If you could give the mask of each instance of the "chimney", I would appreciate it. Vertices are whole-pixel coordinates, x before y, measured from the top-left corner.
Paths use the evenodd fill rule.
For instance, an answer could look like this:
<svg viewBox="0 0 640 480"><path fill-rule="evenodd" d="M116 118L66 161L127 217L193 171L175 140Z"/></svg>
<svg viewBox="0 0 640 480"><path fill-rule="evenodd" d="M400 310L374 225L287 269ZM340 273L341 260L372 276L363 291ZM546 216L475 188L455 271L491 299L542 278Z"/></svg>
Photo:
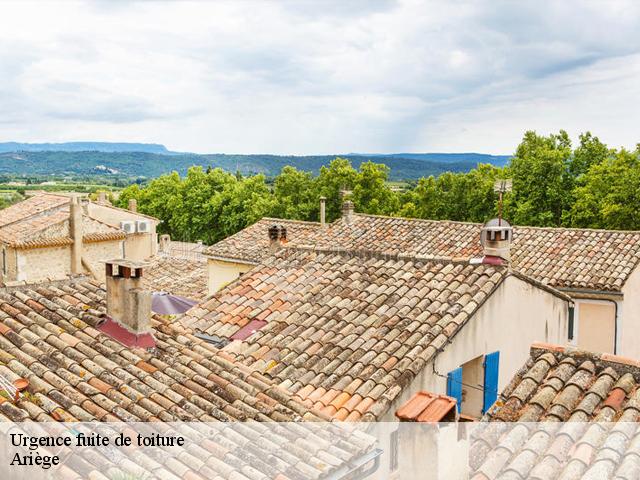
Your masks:
<svg viewBox="0 0 640 480"><path fill-rule="evenodd" d="M71 273L74 275L78 275L83 273L82 264L82 244L83 240L82 217L82 207L77 196L73 196L70 200L69 209L70 207L69 223L70 235L73 242L71 248Z"/></svg>
<svg viewBox="0 0 640 480"><path fill-rule="evenodd" d="M102 191L99 191L98 194L98 203L101 204L106 204L107 202L106 192Z"/></svg>
<svg viewBox="0 0 640 480"><path fill-rule="evenodd" d="M320 198L320 221L321 227L325 227L326 223L326 197L322 196Z"/></svg>
<svg viewBox="0 0 640 480"><path fill-rule="evenodd" d="M107 315L111 320L131 334L138 336L147 333L151 333L152 299L151 293L142 288L143 263L119 259L106 262Z"/></svg>
<svg viewBox="0 0 640 480"><path fill-rule="evenodd" d="M136 211L137 213L137 201L135 198L131 198L128 202L128 210L135 213Z"/></svg>
<svg viewBox="0 0 640 480"><path fill-rule="evenodd" d="M510 224L504 219L495 218L485 223L481 230L481 243L483 247L483 256L482 263L502 265L510 261L510 249L513 236L513 230Z"/></svg>
<svg viewBox="0 0 640 480"><path fill-rule="evenodd" d="M161 236L160 234L159 251L162 253L169 253L171 242L170 235L168 234L162 234Z"/></svg>
<svg viewBox="0 0 640 480"><path fill-rule="evenodd" d="M281 246L287 242L287 231L285 226L273 224L268 230L269 242L269 250L271 254L278 250Z"/></svg>
<svg viewBox="0 0 640 480"><path fill-rule="evenodd" d="M348 224L352 222L354 214L354 207L353 202L349 201L351 200L347 200L343 202L342 211L342 215L346 224Z"/></svg>

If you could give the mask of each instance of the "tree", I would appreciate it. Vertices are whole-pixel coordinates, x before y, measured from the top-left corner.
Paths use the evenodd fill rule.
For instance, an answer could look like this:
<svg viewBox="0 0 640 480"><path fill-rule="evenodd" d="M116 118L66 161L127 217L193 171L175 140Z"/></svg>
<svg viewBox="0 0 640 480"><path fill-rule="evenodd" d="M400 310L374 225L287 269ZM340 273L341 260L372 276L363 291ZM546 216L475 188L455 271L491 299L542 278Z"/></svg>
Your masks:
<svg viewBox="0 0 640 480"><path fill-rule="evenodd" d="M311 173L300 171L293 167L289 166L285 166L279 175L275 178L273 190L276 202L273 210L271 214L275 217L282 218L302 220L310 220L317 221L319 216L319 195L316 183L312 177Z"/></svg>
<svg viewBox="0 0 640 480"><path fill-rule="evenodd" d="M383 164L377 164L369 161L361 164L358 172L355 178L352 197L356 210L363 213L389 215L395 213L399 206L398 196L390 188L387 183L390 170L389 167Z"/></svg>
<svg viewBox="0 0 640 480"><path fill-rule="evenodd" d="M583 227L628 230L640 230L640 144L633 153L623 149L600 163L593 164L585 175L583 184L576 189L575 200L569 215L570 225L574 227Z"/></svg>
<svg viewBox="0 0 640 480"><path fill-rule="evenodd" d="M352 166L349 160L342 158L335 158L328 167L322 165L319 175L315 181L317 188L318 196L323 196L327 198L326 205L326 209L327 221L332 221L341 216L341 209L343 200L342 191L352 189L356 182L357 172Z"/></svg>
<svg viewBox="0 0 640 480"><path fill-rule="evenodd" d="M571 155L571 142L566 132L562 130L557 134L553 134L546 137L537 135L533 130L526 132L511 161L508 171L513 180L513 191L510 195L510 201L505 203L506 215L516 224L521 225L544 226L560 226L563 210L570 204L571 177L569 170Z"/></svg>

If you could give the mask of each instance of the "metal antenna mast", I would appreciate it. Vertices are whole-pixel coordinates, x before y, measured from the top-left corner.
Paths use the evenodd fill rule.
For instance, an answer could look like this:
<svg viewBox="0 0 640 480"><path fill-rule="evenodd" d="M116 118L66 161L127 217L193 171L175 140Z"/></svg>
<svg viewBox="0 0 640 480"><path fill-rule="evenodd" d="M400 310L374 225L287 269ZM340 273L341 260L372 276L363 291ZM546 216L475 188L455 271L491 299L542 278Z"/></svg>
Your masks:
<svg viewBox="0 0 640 480"><path fill-rule="evenodd" d="M502 222L503 200L503 194L507 192L512 192L512 179L502 179L498 180L494 183L494 192L497 192L499 195L498 218L498 225L501 226Z"/></svg>

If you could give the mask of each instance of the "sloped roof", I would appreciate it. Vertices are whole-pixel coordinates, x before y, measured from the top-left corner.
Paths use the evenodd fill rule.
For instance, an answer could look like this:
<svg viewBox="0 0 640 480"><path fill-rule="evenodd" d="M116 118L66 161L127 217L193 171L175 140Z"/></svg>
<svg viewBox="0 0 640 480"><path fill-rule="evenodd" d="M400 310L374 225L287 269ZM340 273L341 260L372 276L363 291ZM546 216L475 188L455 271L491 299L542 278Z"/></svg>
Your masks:
<svg viewBox="0 0 640 480"><path fill-rule="evenodd" d="M287 230L287 242L297 245L315 241L315 235L320 229L320 223L289 220L265 217L250 226L219 242L204 249L204 254L211 257L255 264L260 262L269 252L268 228L275 224L284 226Z"/></svg>
<svg viewBox="0 0 640 480"><path fill-rule="evenodd" d="M57 246L73 244L69 229L69 197L49 194L41 194L29 198L0 211L0 242L16 248L36 248L48 246ZM127 235L122 231L85 214L83 214L83 241L88 242L95 242L124 239Z"/></svg>
<svg viewBox="0 0 640 480"><path fill-rule="evenodd" d="M158 255L150 260L150 265L145 269L143 278L145 287L153 291L169 293L182 296L199 301L204 299L208 293L207 280L208 282L207 264L205 259L198 260L162 255Z"/></svg>
<svg viewBox="0 0 640 480"><path fill-rule="evenodd" d="M456 399L445 395L440 395L425 391L419 391L397 410L395 414L398 419L402 421L421 422L439 422L446 418L456 407L457 402Z"/></svg>
<svg viewBox="0 0 640 480"><path fill-rule="evenodd" d="M513 268L545 284L558 288L589 289L607 291L619 291L640 260L640 232L581 229L525 227L515 226L511 257ZM321 236L316 244L320 249L330 245L352 250L364 248L382 252L409 255L428 255L438 257L465 258L482 255L482 248L479 241L481 224L458 222L397 218L357 214L350 224L341 219L332 224L325 235Z"/></svg>
<svg viewBox="0 0 640 480"><path fill-rule="evenodd" d="M609 422L618 420L633 421L640 420L640 361L614 355L594 353L563 346L542 344L534 344L528 361L518 372L502 393L498 402L487 414L487 419L494 420L531 422L546 421L575 421L586 422L590 421Z"/></svg>
<svg viewBox="0 0 640 480"><path fill-rule="evenodd" d="M36 215L45 211L59 207L69 203L70 197L62 195L50 194L42 194L35 195L1 210L0 213L0 227L3 227L11 223Z"/></svg>
<svg viewBox="0 0 640 480"><path fill-rule="evenodd" d="M472 480L515 479L568 479L637 478L640 458L640 362L615 355L593 353L556 345L536 344L531 348L531 357L507 387L472 436L469 465Z"/></svg>
<svg viewBox="0 0 640 480"><path fill-rule="evenodd" d="M94 281L42 284L28 288L0 289L0 375L11 382L20 377L29 379L28 397L22 397L15 405L0 396L0 420L142 421L157 420L165 421L268 420L284 421L322 418L264 376L242 365L210 345L158 318L152 319L157 345L156 351L127 348L96 329L105 314L105 290Z"/></svg>
<svg viewBox="0 0 640 480"><path fill-rule="evenodd" d="M375 419L384 413L390 404L436 353L465 323L511 272L504 267L445 260L422 259L366 253L336 252L305 249L283 249L186 314L181 321L187 328L213 335L230 337L252 320L265 320L267 324L245 340L228 346L243 363L262 372L296 394L299 399L329 415L342 420Z"/></svg>

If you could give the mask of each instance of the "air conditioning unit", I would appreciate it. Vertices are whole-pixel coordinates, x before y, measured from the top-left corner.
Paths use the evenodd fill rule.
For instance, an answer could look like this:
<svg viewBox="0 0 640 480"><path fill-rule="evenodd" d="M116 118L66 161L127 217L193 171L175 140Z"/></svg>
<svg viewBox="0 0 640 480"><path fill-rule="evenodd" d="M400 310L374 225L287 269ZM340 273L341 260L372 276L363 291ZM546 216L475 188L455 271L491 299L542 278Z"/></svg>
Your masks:
<svg viewBox="0 0 640 480"><path fill-rule="evenodd" d="M136 229L136 225L134 221L123 221L121 222L120 223L120 227L125 233L130 234L135 233Z"/></svg>
<svg viewBox="0 0 640 480"><path fill-rule="evenodd" d="M139 233L146 233L150 232L150 222L146 220L136 221L137 231Z"/></svg>

